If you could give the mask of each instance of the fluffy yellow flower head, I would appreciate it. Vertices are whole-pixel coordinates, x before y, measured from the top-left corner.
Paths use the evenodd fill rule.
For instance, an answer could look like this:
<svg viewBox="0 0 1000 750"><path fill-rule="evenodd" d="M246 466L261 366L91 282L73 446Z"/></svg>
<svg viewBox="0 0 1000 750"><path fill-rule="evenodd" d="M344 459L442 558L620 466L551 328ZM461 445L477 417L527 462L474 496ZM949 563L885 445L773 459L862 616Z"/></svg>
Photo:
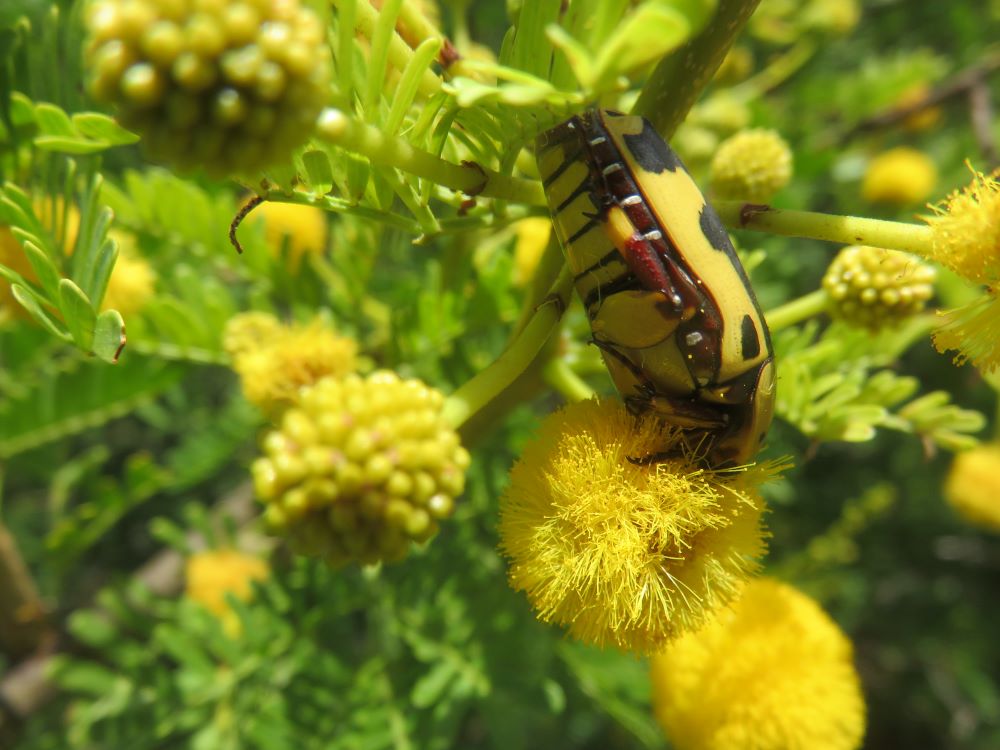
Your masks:
<svg viewBox="0 0 1000 750"><path fill-rule="evenodd" d="M232 636L240 635L240 622L226 600L226 595L230 594L243 601L248 601L252 595L251 582L265 580L270 573L266 560L232 549L214 549L195 553L188 558L186 565L186 595L206 608L220 618L227 633Z"/></svg>
<svg viewBox="0 0 1000 750"><path fill-rule="evenodd" d="M945 483L944 490L945 498L954 509L970 523L1000 532L1000 444L993 443L983 445L958 454L955 458Z"/></svg>
<svg viewBox="0 0 1000 750"><path fill-rule="evenodd" d="M239 375L246 398L269 415L278 412L295 401L301 388L315 383L327 375L338 377L354 371L358 345L353 340L336 335L325 321L319 318L308 324L282 325L272 316L260 313L248 313L235 316L227 325L224 335L224 343L233 361L233 367Z"/></svg>
<svg viewBox="0 0 1000 750"><path fill-rule="evenodd" d="M1000 168L988 176L974 171L972 182L960 190L954 191L938 204L932 207L934 214L923 219L931 226L932 234L930 257L971 281L984 284L996 284L1000 279L1000 174Z"/></svg>
<svg viewBox="0 0 1000 750"><path fill-rule="evenodd" d="M755 488L775 470L773 466L722 472L703 469L690 455L639 464L631 460L682 448L682 435L651 418L638 424L619 401L589 401L571 405L549 416L512 471L509 486L501 500L499 527L502 551L510 559L509 580L514 589L525 591L541 620L567 626L572 635L584 642L650 653L678 634L699 627L714 609L733 599L765 549L761 524L763 503Z"/></svg>
<svg viewBox="0 0 1000 750"><path fill-rule="evenodd" d="M905 206L924 202L931 194L938 179L937 170L933 162L924 153L908 147L898 147L884 152L873 158L869 163L862 185L862 194L865 200L876 203L884 203Z"/></svg>
<svg viewBox="0 0 1000 750"><path fill-rule="evenodd" d="M865 705L852 658L851 642L815 601L793 588L774 580L763 578L748 583L738 601L699 631L681 636L652 659L653 704L656 716L677 750L852 750L860 746L865 730Z"/></svg>
<svg viewBox="0 0 1000 750"><path fill-rule="evenodd" d="M934 344L939 351L956 350L955 363L961 364L968 360L985 373L1000 368L1000 299L997 294L1000 283L1000 181L1000 169L989 175L974 172L973 181L963 189L955 191L933 208L935 214L924 218L931 228L932 236L929 256L973 282L986 285L986 292L965 306L945 313L942 325L934 334Z"/></svg>
<svg viewBox="0 0 1000 750"><path fill-rule="evenodd" d="M751 129L739 132L724 141L719 147L711 163L711 176L713 188L720 197L726 199L740 199L760 203L768 201L789 182L792 174L792 157L790 147L776 131L767 129Z"/></svg>

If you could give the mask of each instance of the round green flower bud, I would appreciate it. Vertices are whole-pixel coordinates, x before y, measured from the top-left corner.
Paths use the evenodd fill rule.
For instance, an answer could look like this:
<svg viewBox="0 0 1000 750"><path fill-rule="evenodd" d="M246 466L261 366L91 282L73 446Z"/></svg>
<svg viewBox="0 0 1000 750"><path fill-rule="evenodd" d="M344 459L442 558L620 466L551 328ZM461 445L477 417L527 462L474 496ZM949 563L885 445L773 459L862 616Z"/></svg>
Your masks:
<svg viewBox="0 0 1000 750"><path fill-rule="evenodd" d="M739 132L724 141L719 147L711 163L711 180L714 191L719 198L764 203L768 201L789 182L792 174L792 156L788 145L776 131L765 129L752 129Z"/></svg>
<svg viewBox="0 0 1000 750"><path fill-rule="evenodd" d="M152 156L180 169L201 168L213 176L251 175L277 163L290 161L293 150L308 139L328 98L331 63L322 25L315 13L297 0L241 0L218 2L203 0L98 0L89 8L87 58L90 91L95 98L116 105L121 123L139 133Z"/></svg>
<svg viewBox="0 0 1000 750"><path fill-rule="evenodd" d="M438 531L438 522L452 515L456 497L462 493L469 456L443 417L444 396L419 381L402 379L393 373L382 371L367 376L327 377L303 390L297 404L284 411L279 427L265 435L261 443L262 455L253 464L252 473L258 497L268 506L263 516L275 532L287 536L294 550L324 559L337 566L354 560L365 564L398 559L406 555L410 542L424 542Z"/></svg>
<svg viewBox="0 0 1000 750"><path fill-rule="evenodd" d="M936 274L935 270L914 256L899 251L865 246L847 246L840 251L827 270L822 283L829 297L831 315L854 325L875 330L898 322L921 311L933 294L933 284Z"/></svg>

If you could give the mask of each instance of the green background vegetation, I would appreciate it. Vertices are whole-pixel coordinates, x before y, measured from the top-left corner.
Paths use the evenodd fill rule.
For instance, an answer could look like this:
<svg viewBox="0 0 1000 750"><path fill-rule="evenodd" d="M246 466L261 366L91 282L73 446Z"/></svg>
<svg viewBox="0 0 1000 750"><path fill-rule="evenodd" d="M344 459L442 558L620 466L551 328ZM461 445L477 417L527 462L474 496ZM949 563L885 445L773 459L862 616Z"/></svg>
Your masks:
<svg viewBox="0 0 1000 750"><path fill-rule="evenodd" d="M147 164L135 145L77 157L80 176L104 175L102 199L159 274L156 298L128 324L129 344L121 361L110 367L20 318L0 326L0 519L18 545L46 604L59 649L58 693L21 724L5 717L0 740L25 748L221 748L666 747L650 715L645 661L581 646L535 620L523 596L508 589L495 533L497 499L521 445L560 398L528 376L521 407L477 420L467 434L474 459L464 498L438 538L400 564L373 570L332 571L275 549L272 576L240 611L246 636L229 640L214 618L173 591L155 595L134 584L138 570L165 547L186 550L194 531L224 542L236 531L211 527L211 509L221 502L247 507L248 467L263 420L243 399L221 349L221 326L235 312L260 308L304 320L325 308L339 331L355 337L371 361L451 392L497 357L518 317L524 292L513 285L513 234L487 230L449 234L417 247L403 231L349 216L333 216L329 257L295 275L269 253L259 226L240 229L246 252L237 257L225 236L243 193L231 184L179 177ZM795 427L777 423L765 456L794 455L797 466L768 491L771 550L765 566L818 598L852 638L869 708L868 748L994 748L1000 746L1000 537L965 525L943 501L940 486L952 456L900 431L880 430L867 442L810 441ZM913 85L940 86L1000 53L1000 3L869 0L856 27L845 35L793 33L780 45L746 32L739 42L753 52L758 69L797 44L809 45L802 67L772 91L749 102L751 124L777 129L794 148L795 177L774 202L783 207L911 220L921 207L893 209L865 204L858 188L867 158L886 148L906 143L928 153L941 171L935 198L969 181L965 158L984 172L994 166L973 135L968 96L949 97L934 128L910 133L896 125L859 133L857 124L885 110ZM11 89L71 112L99 109L83 92L77 3L15 0L0 7L0 102L8 113ZM820 242L738 232L741 249L766 251L752 277L765 310L815 289L836 248ZM946 389L956 405L989 415L983 439L995 428L996 397L971 366L956 369L924 339L892 364L893 371L917 378L921 392ZM610 390L576 304L564 329L566 354L598 390ZM467 9L473 37L497 49L508 22L502 3L483 1ZM837 337L841 358L861 373L883 365L880 340L844 334ZM62 192L66 166L51 154L39 157L32 189ZM945 278L938 293L945 304L964 298L958 283ZM0 654L0 681L14 673L20 659ZM994 101L1000 93L1000 71L982 78ZM461 4L444 7L446 30ZM30 18L31 44L17 25ZM992 142L1000 143L1000 126L993 115ZM7 119L2 147L13 143Z"/></svg>

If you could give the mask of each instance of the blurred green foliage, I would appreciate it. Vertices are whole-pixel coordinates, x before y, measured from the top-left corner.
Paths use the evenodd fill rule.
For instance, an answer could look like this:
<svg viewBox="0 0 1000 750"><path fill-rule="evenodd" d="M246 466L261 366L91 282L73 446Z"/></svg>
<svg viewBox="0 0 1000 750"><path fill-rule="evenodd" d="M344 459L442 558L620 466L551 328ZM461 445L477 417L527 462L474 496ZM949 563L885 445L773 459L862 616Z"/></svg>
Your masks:
<svg viewBox="0 0 1000 750"><path fill-rule="evenodd" d="M52 672L60 693L21 726L18 748L47 748L571 748L666 747L650 713L646 664L630 656L582 647L535 620L524 599L507 588L495 532L496 502L520 446L558 397L540 387L476 439L466 495L439 537L394 567L335 572L276 550L272 575L249 602L231 600L244 634L232 639L217 619L186 597L149 593L133 576L165 543L186 553L187 534L213 535L205 509L244 489L262 417L245 403L222 348L222 325L236 312L255 308L303 320L324 309L372 362L452 391L497 358L521 314L526 292L513 283L513 220L538 209L501 203L459 211L460 198L414 177L376 169L318 141L296 156L300 185L364 189L366 210L407 218L393 225L336 203L329 251L293 271L253 222L238 229L245 253L234 252L226 234L245 196L241 189L149 166L124 132L85 98L80 67L80 2L17 0L0 8L0 174L5 180L0 217L36 246L31 265L41 281L33 324L11 316L0 324L0 519L14 534L57 623L65 623L64 650ZM775 336L782 376L778 414L764 458L792 454L798 466L768 490L771 551L766 566L815 595L853 638L869 707L868 746L991 749L1000 746L999 538L964 525L942 501L940 488L951 450L970 443L988 415L993 430L996 395L969 366L958 370L928 344L925 321L895 339L830 328L822 320ZM858 24L840 31L815 21L838 0L765 1L739 41L761 71L788 68L778 79L711 86L674 141L697 177L704 179L713 145L743 124L776 128L794 148L795 177L774 202L779 206L908 220L924 209L865 205L858 186L870 156L902 143L928 152L941 172L936 198L968 181L967 158L978 168L992 167L970 121L968 91L944 100L932 128L858 128L918 87L931 90L999 54L1000 6L975 0L936 3L878 0L862 3ZM467 78L433 102L442 120L410 123L406 135L438 154L474 153L485 165L508 173L542 117L552 122L583 102L545 89L545 19L524 19L559 3L442 2L444 26L457 39L480 39L537 80L503 90ZM765 310L815 289L836 249L818 242L737 232L740 244L755 251L754 285ZM156 272L156 292L141 311L125 318L128 342L117 364L119 318L99 306L119 247L107 234L112 218ZM580 375L602 392L611 392L578 305L573 305L558 341ZM559 90L617 97L614 60L607 55L574 82L568 62L583 39L556 38L566 55L551 74ZM78 207L82 228L72 258L34 212L37 195ZM677 3L650 10L674 19L678 41L698 30L711 3ZM345 90L377 98L358 68ZM506 31L518 7L532 43ZM939 291L948 304L966 292L950 280ZM608 33L607 50L629 49L631 38ZM371 119L382 124L397 116L373 101ZM1000 95L1000 72L982 77L990 96ZM271 183L290 185L292 171Z"/></svg>

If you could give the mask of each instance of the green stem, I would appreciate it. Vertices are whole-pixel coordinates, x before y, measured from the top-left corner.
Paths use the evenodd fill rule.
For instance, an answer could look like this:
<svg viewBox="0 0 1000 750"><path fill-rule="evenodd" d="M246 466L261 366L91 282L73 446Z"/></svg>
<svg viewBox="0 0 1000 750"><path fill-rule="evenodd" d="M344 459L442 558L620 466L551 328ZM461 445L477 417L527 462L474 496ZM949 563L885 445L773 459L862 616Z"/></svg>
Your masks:
<svg viewBox="0 0 1000 750"><path fill-rule="evenodd" d="M403 139L387 135L377 128L363 123L336 109L327 109L321 116L317 129L317 135L332 144L364 156L374 164L393 167L413 174L458 192L541 206L547 205L541 185L538 181L518 178L498 173L476 164L455 164L414 147Z"/></svg>
<svg viewBox="0 0 1000 750"><path fill-rule="evenodd" d="M758 5L759 0L720 0L715 15L700 34L660 61L645 84L632 112L646 117L665 139L669 139L714 74L732 43Z"/></svg>
<svg viewBox="0 0 1000 750"><path fill-rule="evenodd" d="M331 0L332 4L341 12L345 6L350 6L352 10L342 16L351 20L356 30L361 31L369 40L373 37L381 14L368 0ZM386 51L388 63L399 71L404 71L414 51L394 29L389 37ZM419 91L422 96L429 98L440 91L443 81L429 69L424 72L420 80Z"/></svg>
<svg viewBox="0 0 1000 750"><path fill-rule="evenodd" d="M828 303L827 293L822 288L782 305L766 313L765 317L768 328L773 332L792 326L824 312Z"/></svg>
<svg viewBox="0 0 1000 750"><path fill-rule="evenodd" d="M833 215L814 212L780 209L737 201L718 201L713 204L728 227L732 229L748 229L788 236L811 238L847 245L863 245L900 250L926 256L929 252L931 244L931 230L929 226L851 216Z"/></svg>
<svg viewBox="0 0 1000 750"><path fill-rule="evenodd" d="M546 363L543 372L544 379L551 386L557 390L570 402L576 402L590 399L595 395L595 391L581 378L577 375L564 358L555 356Z"/></svg>
<svg viewBox="0 0 1000 750"><path fill-rule="evenodd" d="M220 351L196 347L178 345L160 341L140 340L128 340L126 351L132 354L140 354L154 358L173 361L181 361L195 364L208 365L229 366L232 362L228 355Z"/></svg>
<svg viewBox="0 0 1000 750"><path fill-rule="evenodd" d="M759 73L730 89L729 94L740 101L750 101L776 88L797 72L802 66L812 58L816 50L816 42L808 37L800 40L789 50L768 64L766 68Z"/></svg>
<svg viewBox="0 0 1000 750"><path fill-rule="evenodd" d="M548 293L550 297L539 306L529 322L511 344L493 363L462 386L449 397L444 408L445 418L456 430L508 387L530 365L556 328L566 307L572 286L572 274L565 266Z"/></svg>
<svg viewBox="0 0 1000 750"><path fill-rule="evenodd" d="M564 257L558 240L553 232L550 236L549 242L537 264L528 287L528 293L525 297L520 315L512 335L516 337L528 322L538 307L542 302L559 275L565 267Z"/></svg>

